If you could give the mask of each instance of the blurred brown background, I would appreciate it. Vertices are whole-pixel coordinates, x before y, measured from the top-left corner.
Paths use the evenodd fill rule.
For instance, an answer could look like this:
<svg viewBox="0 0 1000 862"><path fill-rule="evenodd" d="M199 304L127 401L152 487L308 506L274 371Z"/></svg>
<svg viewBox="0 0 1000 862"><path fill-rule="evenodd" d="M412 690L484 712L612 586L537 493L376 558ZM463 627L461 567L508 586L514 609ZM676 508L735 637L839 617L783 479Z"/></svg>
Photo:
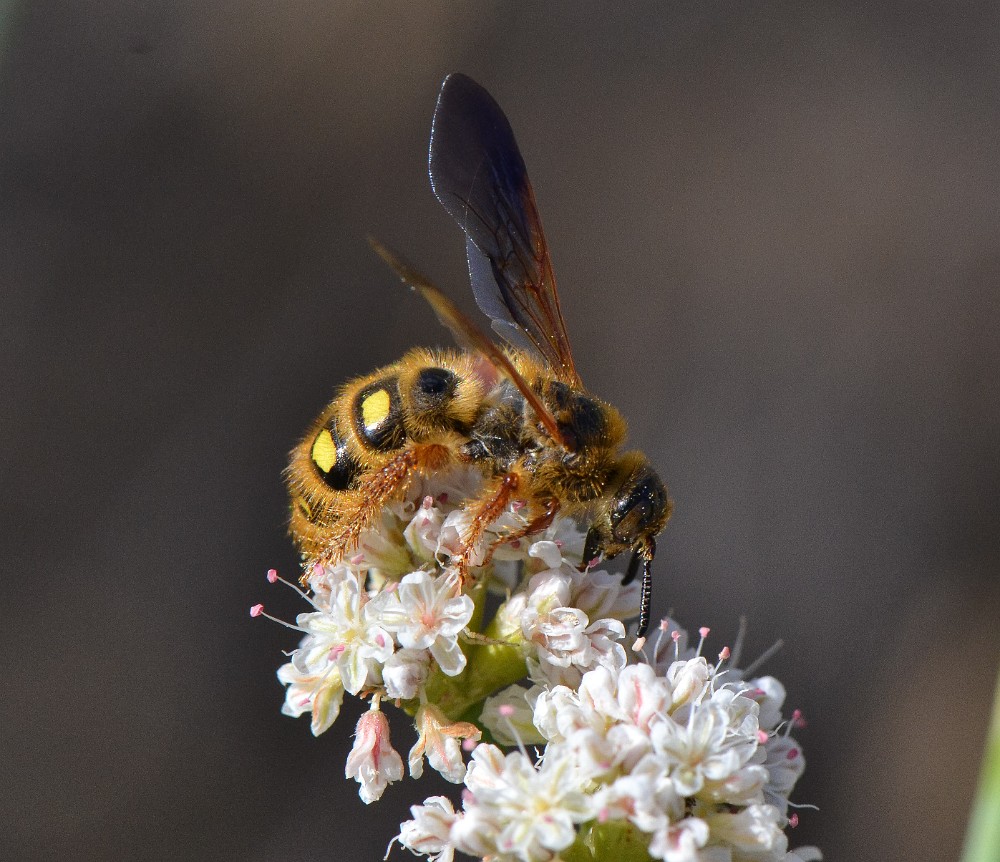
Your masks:
<svg viewBox="0 0 1000 862"><path fill-rule="evenodd" d="M998 7L993 3L590 3L132 2L39 2L7 6L0 92L0 390L4 711L0 747L0 858L13 859L378 860L408 806L441 787L404 781L367 809L342 774L357 708L320 740L279 712L283 692L272 675L295 636L246 613L255 600L290 619L302 606L262 578L269 565L293 573L280 478L286 452L341 381L394 359L412 344L448 342L427 309L401 289L364 243L370 232L397 246L471 309L460 233L429 192L425 149L438 86L445 73L462 69L490 88L511 118L535 184L582 373L595 392L615 401L670 486L678 508L660 547L655 611L713 627L713 650L732 638L740 613L749 616L751 653L783 636L787 646L768 666L811 720L800 736L810 764L794 798L810 803L792 843L820 843L830 860L954 859L960 846L1000 653L997 525L1000 470L1000 271ZM394 741L405 751L412 735L400 724Z"/></svg>

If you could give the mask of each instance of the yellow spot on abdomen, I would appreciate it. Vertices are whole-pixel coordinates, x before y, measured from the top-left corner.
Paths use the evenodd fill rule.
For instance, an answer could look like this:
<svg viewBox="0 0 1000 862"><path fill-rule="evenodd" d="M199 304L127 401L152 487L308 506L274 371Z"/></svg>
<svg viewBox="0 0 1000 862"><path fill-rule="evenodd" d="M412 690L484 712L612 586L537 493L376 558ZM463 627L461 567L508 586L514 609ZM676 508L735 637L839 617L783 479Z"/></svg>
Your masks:
<svg viewBox="0 0 1000 862"><path fill-rule="evenodd" d="M381 389L365 397L361 405L362 420L366 430L373 430L384 421L389 414L391 405L390 396L387 390Z"/></svg>
<svg viewBox="0 0 1000 862"><path fill-rule="evenodd" d="M329 430L324 428L317 436L314 441L311 452L312 461L324 472L329 472L336 463L337 459L337 448L335 443Z"/></svg>

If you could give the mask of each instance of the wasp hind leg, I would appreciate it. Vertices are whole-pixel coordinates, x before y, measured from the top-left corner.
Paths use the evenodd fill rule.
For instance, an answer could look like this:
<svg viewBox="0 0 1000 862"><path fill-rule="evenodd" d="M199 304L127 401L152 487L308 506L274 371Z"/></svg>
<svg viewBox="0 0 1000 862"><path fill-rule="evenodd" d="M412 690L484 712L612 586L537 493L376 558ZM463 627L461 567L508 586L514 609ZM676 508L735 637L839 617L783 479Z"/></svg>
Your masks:
<svg viewBox="0 0 1000 862"><path fill-rule="evenodd" d="M351 502L341 513L335 528L324 549L315 560L316 564L329 565L338 563L357 547L362 533L376 522L386 505L405 494L416 475L429 475L442 469L452 458L448 448L439 444L417 444L409 447L393 457L382 467L371 471L359 477L357 488Z"/></svg>

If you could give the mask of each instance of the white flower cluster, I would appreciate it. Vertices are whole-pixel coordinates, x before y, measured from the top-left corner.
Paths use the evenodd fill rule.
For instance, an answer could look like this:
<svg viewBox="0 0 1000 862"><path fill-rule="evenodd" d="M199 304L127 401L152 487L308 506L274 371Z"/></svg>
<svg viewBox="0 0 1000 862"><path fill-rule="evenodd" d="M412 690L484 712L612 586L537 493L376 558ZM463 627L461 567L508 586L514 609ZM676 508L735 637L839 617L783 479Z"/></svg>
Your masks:
<svg viewBox="0 0 1000 862"><path fill-rule="evenodd" d="M670 662L661 672L649 664L634 664L617 671L603 666L585 673L578 688L537 686L490 700L482 718L486 726L499 729L505 723L518 735L514 697L531 704L530 721L546 748L535 762L522 750L506 754L494 744L476 746L465 781L464 809L458 814L443 797L412 808L414 819L404 824L398 840L411 850L448 861L456 850L496 860L539 862L556 858L587 832L604 828L607 835L642 843L642 856L674 862L719 862L816 859L814 850L787 852L788 794L805 767L801 751L789 734L794 722L781 721L784 688L772 676L740 681L739 674L695 656Z"/></svg>
<svg viewBox="0 0 1000 862"><path fill-rule="evenodd" d="M359 782L361 799L370 804L404 774L403 758L392 746L382 704L392 700L414 718L417 739L407 758L410 775L420 777L424 762L464 789L459 812L446 797L433 797L415 807L395 840L415 854L450 862L457 851L497 862L600 859L682 862L802 862L821 857L812 849L787 852L788 796L805 765L800 749L789 734L797 719L782 720L783 687L772 677L747 678L727 664L728 648L713 666L697 651L672 621L664 620L652 658L635 664L636 654L625 650L626 621L638 613L639 587L605 571L579 570L585 536L574 521L559 517L541 534L511 539L527 522L523 501L514 501L488 530L473 554L474 576L463 581L455 565L471 523L463 502L475 494L482 479L473 470L417 486L408 500L389 506L376 527L363 535L356 555L335 566L314 568L308 580L311 609L296 619L303 640L277 674L287 688L283 712L294 717L310 713L313 734L323 733L337 719L345 693L370 699L370 708L359 721L345 773ZM486 586L503 597L491 614ZM536 758L526 753L529 743L544 747Z"/></svg>

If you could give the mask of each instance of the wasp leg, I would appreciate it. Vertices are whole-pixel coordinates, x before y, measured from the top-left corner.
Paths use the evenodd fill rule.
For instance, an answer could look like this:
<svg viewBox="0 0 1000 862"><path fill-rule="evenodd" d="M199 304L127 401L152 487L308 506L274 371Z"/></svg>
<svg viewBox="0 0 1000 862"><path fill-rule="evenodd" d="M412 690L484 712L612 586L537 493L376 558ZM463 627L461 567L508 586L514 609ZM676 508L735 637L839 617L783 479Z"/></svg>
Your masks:
<svg viewBox="0 0 1000 862"><path fill-rule="evenodd" d="M496 484L482 496L474 508L470 507L472 514L472 523L462 537L463 549L458 560L458 567L461 584L467 581L476 547L488 527L503 513L520 483L520 476L512 471L504 474Z"/></svg>
<svg viewBox="0 0 1000 862"><path fill-rule="evenodd" d="M600 534L596 527L591 527L588 532L585 539L585 544L581 564L579 568L581 572L586 571L589 567L591 562L595 561L600 555Z"/></svg>
<svg viewBox="0 0 1000 862"><path fill-rule="evenodd" d="M545 502L545 508L544 512L527 523L524 527L509 534L498 538L490 547L482 565L489 564L497 548L504 544L513 542L546 529L550 526L560 507L559 499L549 497Z"/></svg>
<svg viewBox="0 0 1000 862"><path fill-rule="evenodd" d="M360 478L354 502L342 512L335 531L322 552L314 562L321 565L336 564L349 554L357 545L363 531L373 525L386 505L404 494L417 474L429 475L439 471L452 458L448 448L439 444L416 444L399 453L380 469L374 470Z"/></svg>

